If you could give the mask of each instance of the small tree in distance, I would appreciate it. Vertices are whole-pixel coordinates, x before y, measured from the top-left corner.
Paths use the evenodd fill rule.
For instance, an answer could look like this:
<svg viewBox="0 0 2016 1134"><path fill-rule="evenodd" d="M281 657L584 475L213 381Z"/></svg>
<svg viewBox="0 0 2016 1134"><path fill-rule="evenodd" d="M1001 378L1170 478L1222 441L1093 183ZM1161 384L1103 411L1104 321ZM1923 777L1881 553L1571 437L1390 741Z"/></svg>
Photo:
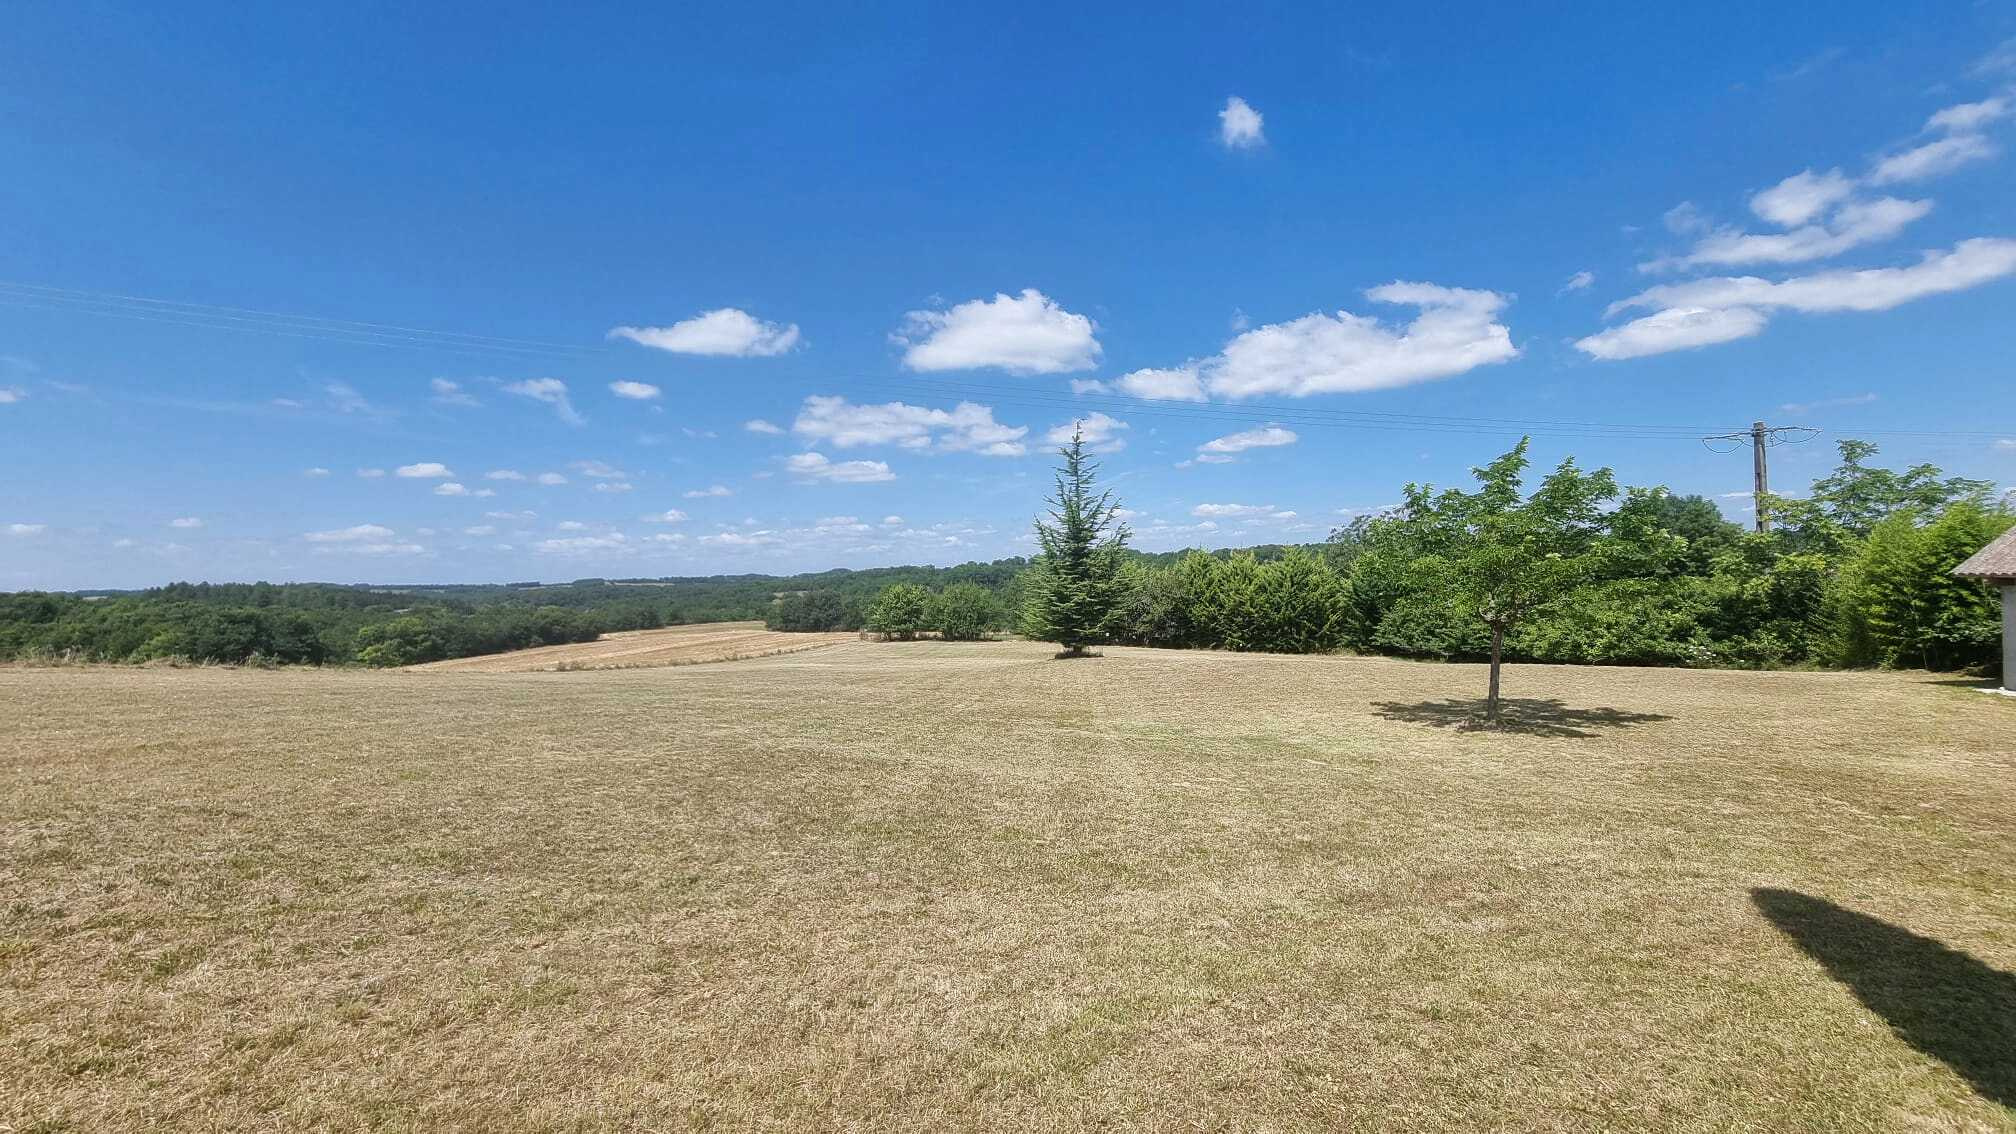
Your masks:
<svg viewBox="0 0 2016 1134"><path fill-rule="evenodd" d="M1107 641L1124 596L1121 579L1122 555L1130 531L1116 516L1118 506L1109 491L1095 491L1097 464L1087 459L1082 429L1075 429L1070 444L1059 451L1064 463L1057 471L1054 496L1048 500L1050 521L1037 520L1036 533L1041 552L1026 588L1022 615L1023 633L1035 640L1056 642L1064 648L1059 657L1089 657L1087 646Z"/></svg>
<svg viewBox="0 0 2016 1134"><path fill-rule="evenodd" d="M932 600L930 620L937 628L944 639L950 641L978 641L993 627L998 619L998 608L992 595L984 588L972 583L957 583L948 587Z"/></svg>
<svg viewBox="0 0 2016 1134"><path fill-rule="evenodd" d="M919 632L927 629L932 598L926 588L914 583L900 582L888 586L879 594L868 612L867 622L869 627L896 640L913 640Z"/></svg>
<svg viewBox="0 0 2016 1134"><path fill-rule="evenodd" d="M1452 489L1431 497L1428 486L1408 485L1403 522L1415 527L1427 554L1414 566L1439 579L1448 597L1483 621L1490 631L1490 667L1485 719L1495 725L1500 719L1501 655L1506 634L1522 620L1592 578L1606 557L1603 504L1618 494L1614 477L1607 468L1584 474L1569 457L1526 500L1521 500L1521 481L1529 463L1527 438L1512 450L1473 472L1481 486L1474 494Z"/></svg>

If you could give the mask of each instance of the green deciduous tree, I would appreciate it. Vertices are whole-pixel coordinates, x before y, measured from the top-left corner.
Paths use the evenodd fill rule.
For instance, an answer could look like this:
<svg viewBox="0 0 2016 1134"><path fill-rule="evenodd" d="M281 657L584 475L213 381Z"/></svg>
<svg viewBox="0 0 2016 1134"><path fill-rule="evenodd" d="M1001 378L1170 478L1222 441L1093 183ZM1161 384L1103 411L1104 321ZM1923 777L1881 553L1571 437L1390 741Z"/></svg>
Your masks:
<svg viewBox="0 0 2016 1134"><path fill-rule="evenodd" d="M899 582L884 589L870 606L867 616L867 626L896 640L913 640L920 631L930 629L929 616L932 599L929 591L915 583Z"/></svg>
<svg viewBox="0 0 2016 1134"><path fill-rule="evenodd" d="M2012 516L1965 500L1951 504L1927 524L1913 511L1898 512L1876 523L1838 574L1829 600L1836 662L1844 664L1875 664L1943 669L1993 664L1997 658L2001 627L2000 601L1993 591L1974 580L1955 578L1950 570L2011 526Z"/></svg>
<svg viewBox="0 0 2016 1134"><path fill-rule="evenodd" d="M1059 643L1067 657L1086 657L1088 646L1109 640L1116 629L1124 595L1120 569L1129 529L1116 516L1118 507L1110 492L1095 489L1097 465L1086 456L1082 430L1075 430L1071 443L1059 451L1064 463L1057 471L1054 496L1049 499L1048 520L1037 520L1036 535L1042 552L1026 584L1021 626L1029 638Z"/></svg>
<svg viewBox="0 0 2016 1134"><path fill-rule="evenodd" d="M1571 458L1563 461L1528 498L1521 498L1529 442L1523 439L1514 449L1474 472L1480 489L1469 493L1451 489L1435 495L1428 486L1409 485L1403 522L1416 528L1425 556L1421 568L1439 578L1438 589L1452 604L1482 622L1490 634L1490 672L1486 708L1486 721L1498 722L1503 650L1506 634L1530 616L1597 576L1614 549L1604 544L1605 503L1617 495L1615 479L1607 468L1583 473Z"/></svg>
<svg viewBox="0 0 2016 1134"><path fill-rule="evenodd" d="M958 583L948 587L932 600L929 619L944 639L954 641L974 641L982 638L999 623L999 609L993 597L986 589L972 583Z"/></svg>

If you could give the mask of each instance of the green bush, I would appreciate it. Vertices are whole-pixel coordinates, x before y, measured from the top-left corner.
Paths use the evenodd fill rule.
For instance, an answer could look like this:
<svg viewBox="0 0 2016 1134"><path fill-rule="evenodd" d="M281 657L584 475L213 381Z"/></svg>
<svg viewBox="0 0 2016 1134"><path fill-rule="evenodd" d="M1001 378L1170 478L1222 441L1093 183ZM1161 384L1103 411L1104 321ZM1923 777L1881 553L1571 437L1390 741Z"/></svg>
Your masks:
<svg viewBox="0 0 2016 1134"><path fill-rule="evenodd" d="M917 584L904 582L894 584L884 589L868 610L867 624L870 629L880 632L895 640L912 640L921 632L931 629L930 616L932 597L926 589Z"/></svg>
<svg viewBox="0 0 2016 1134"><path fill-rule="evenodd" d="M991 594L983 588L971 583L959 583L948 587L931 601L927 619L947 641L978 641L999 624L999 611Z"/></svg>

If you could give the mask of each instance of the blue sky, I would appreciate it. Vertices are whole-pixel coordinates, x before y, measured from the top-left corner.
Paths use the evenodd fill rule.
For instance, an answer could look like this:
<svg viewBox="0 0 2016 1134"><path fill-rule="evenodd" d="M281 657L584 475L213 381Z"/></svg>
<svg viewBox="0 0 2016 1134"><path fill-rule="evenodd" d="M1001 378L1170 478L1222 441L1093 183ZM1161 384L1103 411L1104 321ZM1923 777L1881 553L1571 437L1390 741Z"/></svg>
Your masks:
<svg viewBox="0 0 2016 1134"><path fill-rule="evenodd" d="M1722 497L1748 488L1748 462L1696 440L1759 419L1828 431L1773 451L1775 486L1797 490L1830 464L1836 436L1871 436L1886 455L2016 485L2016 11L2000 4L1564 5L1539 16L1490 5L1343 12L1333 6L1171 9L1154 19L1039 5L962 14L934 5L421 13L380 5L317 13L69 3L16 6L0 56L0 589L135 586L172 580L497 581L958 562L1027 552L1057 427L1087 419L1144 548L1310 540L1414 480L1450 484L1530 430L1538 460L1612 465L1624 481Z"/></svg>

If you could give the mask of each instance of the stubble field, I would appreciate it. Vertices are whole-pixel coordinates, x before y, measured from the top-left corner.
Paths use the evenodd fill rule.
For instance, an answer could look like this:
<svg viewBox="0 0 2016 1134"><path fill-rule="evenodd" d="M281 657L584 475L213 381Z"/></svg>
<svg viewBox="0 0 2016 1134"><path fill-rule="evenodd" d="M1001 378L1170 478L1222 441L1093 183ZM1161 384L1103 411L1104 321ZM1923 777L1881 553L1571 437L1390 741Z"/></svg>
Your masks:
<svg viewBox="0 0 2016 1134"><path fill-rule="evenodd" d="M0 669L0 1129L967 1129L2016 1130L2016 704L1921 675L1510 668L1513 729L1470 731L1478 667L1113 649L1101 660L1056 663L1036 644L851 643L726 665L572 673Z"/></svg>
<svg viewBox="0 0 2016 1134"><path fill-rule="evenodd" d="M551 646L427 663L409 668L422 671L492 673L639 668L713 663L787 654L859 639L856 633L787 633L766 630L762 622L731 622L608 633L596 641Z"/></svg>

